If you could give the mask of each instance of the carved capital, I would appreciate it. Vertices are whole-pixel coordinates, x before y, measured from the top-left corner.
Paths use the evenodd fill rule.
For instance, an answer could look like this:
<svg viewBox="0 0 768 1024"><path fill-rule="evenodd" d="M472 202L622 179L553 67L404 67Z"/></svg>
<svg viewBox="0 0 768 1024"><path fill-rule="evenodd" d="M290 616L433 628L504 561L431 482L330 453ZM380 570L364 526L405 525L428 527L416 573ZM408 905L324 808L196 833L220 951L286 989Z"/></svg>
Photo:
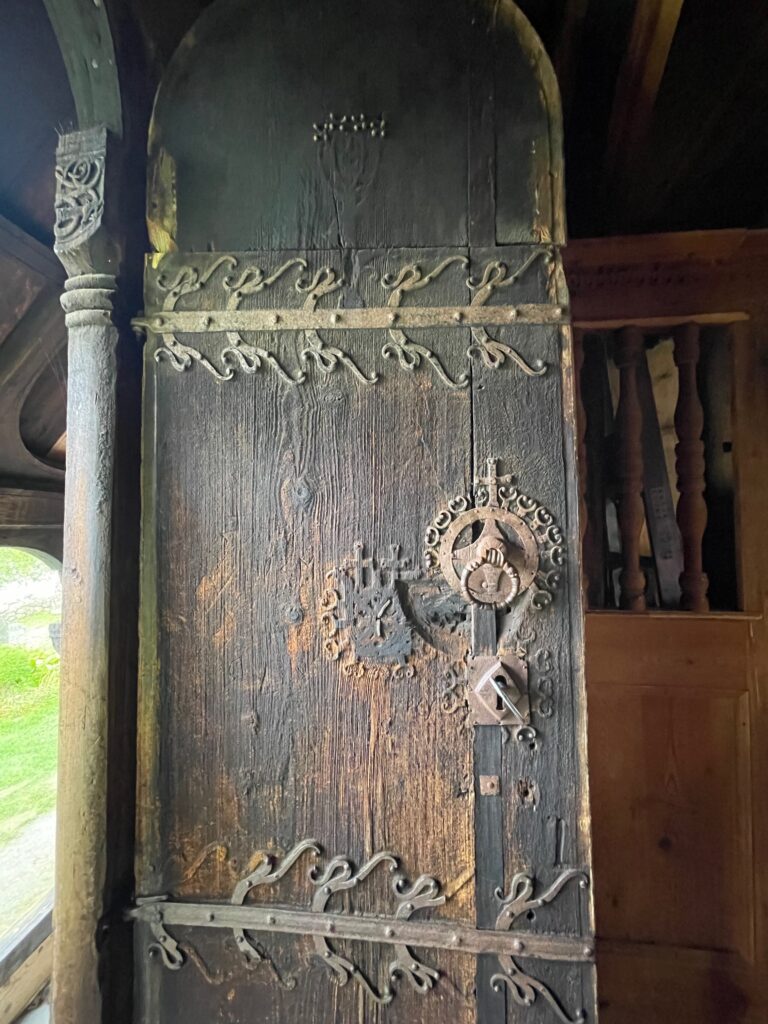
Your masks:
<svg viewBox="0 0 768 1024"><path fill-rule="evenodd" d="M56 158L55 237L54 249L69 274L112 273L116 270L116 251L109 238L104 226L105 198L108 140L106 127L100 126L60 135Z"/></svg>

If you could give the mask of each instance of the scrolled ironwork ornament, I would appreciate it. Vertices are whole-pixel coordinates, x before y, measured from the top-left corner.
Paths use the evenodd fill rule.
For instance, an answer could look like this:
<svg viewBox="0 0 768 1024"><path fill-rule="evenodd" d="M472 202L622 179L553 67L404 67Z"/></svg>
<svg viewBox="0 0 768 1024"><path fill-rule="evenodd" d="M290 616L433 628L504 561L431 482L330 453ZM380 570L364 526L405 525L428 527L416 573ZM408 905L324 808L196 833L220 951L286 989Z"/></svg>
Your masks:
<svg viewBox="0 0 768 1024"><path fill-rule="evenodd" d="M441 572L447 582L467 603L505 610L522 594L530 590L531 606L539 611L549 605L561 579L565 556L564 537L551 512L540 503L519 491L511 476L498 476L496 460L489 458L487 476L476 481L473 496L460 495L451 500L435 517L425 532L424 560L428 570Z"/></svg>

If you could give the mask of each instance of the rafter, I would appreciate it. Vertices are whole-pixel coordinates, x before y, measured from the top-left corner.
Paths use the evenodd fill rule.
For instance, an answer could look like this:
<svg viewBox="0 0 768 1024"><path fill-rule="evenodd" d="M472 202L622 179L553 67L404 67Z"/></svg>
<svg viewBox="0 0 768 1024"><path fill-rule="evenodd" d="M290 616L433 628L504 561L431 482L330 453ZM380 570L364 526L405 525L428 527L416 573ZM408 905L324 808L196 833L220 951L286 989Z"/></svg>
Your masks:
<svg viewBox="0 0 768 1024"><path fill-rule="evenodd" d="M573 99L576 68L583 30L590 0L565 0L562 23L554 53L554 65L561 93L564 114L567 122Z"/></svg>
<svg viewBox="0 0 768 1024"><path fill-rule="evenodd" d="M638 0L627 48L619 74L608 131L603 173L604 183L609 188L620 189L648 133L654 107L680 16L684 0Z"/></svg>
<svg viewBox="0 0 768 1024"><path fill-rule="evenodd" d="M63 268L51 249L33 237L6 218L0 215L0 255L9 257L33 272L56 284L63 284L64 276Z"/></svg>

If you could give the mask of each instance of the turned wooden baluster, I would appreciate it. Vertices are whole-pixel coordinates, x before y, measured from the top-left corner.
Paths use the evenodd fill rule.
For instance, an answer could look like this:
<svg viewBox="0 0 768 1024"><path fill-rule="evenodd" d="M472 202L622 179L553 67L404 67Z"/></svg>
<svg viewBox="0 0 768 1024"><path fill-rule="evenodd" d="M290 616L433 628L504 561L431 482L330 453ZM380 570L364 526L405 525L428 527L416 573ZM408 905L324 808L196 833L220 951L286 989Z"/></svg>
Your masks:
<svg viewBox="0 0 768 1024"><path fill-rule="evenodd" d="M574 384L576 407L577 452L579 510L579 522L582 557L581 561L582 571L582 596L585 609L589 607L588 595L589 589L589 582L586 552L586 538L588 526L588 514L586 497L587 485L586 415L582 394L582 371L584 360L584 335L582 331L574 330L573 337L574 365Z"/></svg>
<svg viewBox="0 0 768 1024"><path fill-rule="evenodd" d="M707 520L707 507L704 499L705 481L704 445L702 439L704 415L697 384L697 371L700 349L698 324L688 323L675 330L674 361L678 368L679 388L674 420L678 441L676 447L676 468L679 497L677 507L677 520L683 543L683 571L680 576L681 594L680 605L682 609L704 613L709 609L707 576L703 571L702 542Z"/></svg>
<svg viewBox="0 0 768 1024"><path fill-rule="evenodd" d="M644 356L644 338L641 330L633 325L620 330L615 350L615 360L620 372L620 391L617 412L618 454L618 474L620 485L618 516L622 547L622 568L619 578L621 607L633 611L645 611L645 575L640 566L639 540L644 518L643 493L642 413L637 386L637 368L640 358Z"/></svg>

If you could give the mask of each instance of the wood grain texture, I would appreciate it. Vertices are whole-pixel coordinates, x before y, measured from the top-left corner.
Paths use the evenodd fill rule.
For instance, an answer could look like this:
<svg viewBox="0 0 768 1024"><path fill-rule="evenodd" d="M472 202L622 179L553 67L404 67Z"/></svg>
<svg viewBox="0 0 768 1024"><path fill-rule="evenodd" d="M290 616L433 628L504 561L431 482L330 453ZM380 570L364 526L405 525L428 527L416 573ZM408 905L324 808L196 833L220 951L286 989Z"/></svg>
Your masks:
<svg viewBox="0 0 768 1024"><path fill-rule="evenodd" d="M332 14L307 0L282 9L235 0L221 0L206 10L181 45L162 81L150 135L151 180L155 182L149 217L159 246L174 244L183 250L402 245L467 245L470 217L484 225L474 244L565 241L559 96L551 66L533 31L513 3L455 0L442 4L438 18L431 8L398 0L384 8L337 0ZM341 138L341 144L352 149L353 172L342 170L338 160L339 138L329 147L313 140L313 126L331 115L385 115L387 139ZM233 164L226 156L233 146L258 154L264 138L272 139L271 159L262 160L257 180L248 160ZM535 155L530 174L498 172L517 165L520 153ZM200 160L197 141L202 131L208 144L206 161ZM243 74L256 61L260 75Z"/></svg>
<svg viewBox="0 0 768 1024"><path fill-rule="evenodd" d="M665 461L663 443L656 401L647 356L639 361L637 369L637 384L642 422L643 475L643 498L646 523L651 544L659 594L659 604L664 608L678 608L680 604L680 577L683 566L682 544L675 514L675 505Z"/></svg>
<svg viewBox="0 0 768 1024"><path fill-rule="evenodd" d="M579 321L641 323L652 317L670 324L716 317L720 322L739 321L732 327L734 451L741 607L748 613L740 623L737 616L651 615L640 617L593 612L586 621L590 707L594 680L597 700L616 700L620 691L632 698L624 710L616 708L609 728L630 736L627 749L636 747L631 732L637 719L637 700L651 680L662 680L665 686L679 679L701 698L695 707L663 703L664 717L652 728L646 717L638 723L654 749L675 731L694 734L703 723L701 750L693 752L686 740L686 758L696 774L686 795L692 799L677 844L694 848L686 833L705 819L736 816L738 837L748 833L746 854L738 854L735 835L713 827L692 855L695 865L742 859L752 879L753 897L729 888L732 898L723 901L722 886L732 882L721 878L713 894L723 912L717 927L740 949L752 950L748 957L716 948L686 949L669 945L643 907L636 905L638 925L656 927L659 940L641 945L635 938L636 921L624 913L625 939L606 940L598 946L603 1021L718 1024L723 1020L759 1024L768 1013L768 920L765 895L768 890L768 816L763 795L768 777L765 681L768 647L765 625L765 582L766 432L766 333L768 306L763 282L768 264L768 232L723 231L574 242L566 254L575 316ZM612 859L623 857L623 837L637 834L614 826L608 807L615 802L609 781L616 740L604 748L601 735L590 729L599 931L602 905L616 918L609 893L601 893L601 849ZM650 778L656 767L650 756L629 781L627 793L651 822L651 805L643 805L640 793L650 794L658 810L660 800ZM683 879L686 900L679 913L702 926L701 894ZM664 833L651 831L641 839L651 857L675 861L675 848L665 853L655 845ZM635 653L616 662L615 653L629 648ZM746 705L748 729L736 725ZM713 801L704 790L709 784L722 797ZM741 773L746 758L750 767L746 781ZM605 669L594 677L593 668L601 663Z"/></svg>
<svg viewBox="0 0 768 1024"><path fill-rule="evenodd" d="M159 791L142 802L160 810L160 850L147 853L156 870L138 879L142 890L226 898L258 849L285 850L304 837L317 837L329 855L349 854L358 864L382 848L397 852L411 876L431 872L447 886L473 870L471 752L459 718L440 713L441 666L425 654L413 658L414 678L392 676L390 667L372 668L360 678L325 657L319 619L327 572L353 554L358 540L381 555L400 542L403 556L419 562L423 529L448 495L467 490L470 393L449 391L421 371L412 378L393 367L379 384L365 388L341 370L294 388L267 376L220 387L205 373L178 375L164 367L162 401L157 401L155 467L169 514L157 520L158 641L160 708L156 727L161 763L185 768L159 772ZM289 994L264 974L265 1021L305 1012L319 999L345 1019L358 1001L352 986L337 992L327 976L303 971L300 985ZM358 254L348 267L351 290L364 298L386 269L407 262L408 253L393 252L385 264L377 254ZM406 989L387 1012L397 1020L421 1020L430 1003ZM472 963L460 961L450 1010L458 1021L465 1018ZM374 911L392 901L377 877L361 889L358 904ZM381 340L358 332L343 343L362 368L368 369L367 353ZM446 907L446 915L472 921L472 886L463 886ZM280 900L306 905L309 890L284 879ZM190 878L187 869L210 844L226 845L227 856L211 855ZM168 978L163 1005L182 1013L177 986ZM202 448L197 423L210 417L212 434ZM461 346L446 363L457 374L463 358ZM275 948L292 957L293 940L279 940ZM371 961L371 950L359 949L362 964ZM284 348L304 342L285 335ZM170 447L162 442L172 432L179 440Z"/></svg>
<svg viewBox="0 0 768 1024"><path fill-rule="evenodd" d="M167 892L188 899L226 899L264 851L278 854L309 837L358 864L383 848L398 854L409 877L434 874L450 897L435 917L494 926L497 887L508 887L515 871L529 872L543 889L570 866L590 871L574 437L570 339L555 326L511 325L493 333L531 366L546 362L546 374L528 376L511 356L499 368L466 353L473 339L467 327L409 331L421 360L404 369L385 330L336 330L325 339L329 373L302 334L278 329L258 339L302 383L287 384L265 357L258 372L212 375L197 353L222 369L222 336L191 334L177 340L197 350L187 370L150 340L146 349L137 886L140 897ZM451 256L451 266L404 303L430 306L470 302L485 268L530 266L492 302L568 304L559 256L547 243L561 241L563 222L558 110L545 56L512 5L451 1L440 13L399 0L384 11L338 0L333 15L305 1L285 9L223 0L206 11L175 57L159 94L150 145L155 170L149 206L151 233L163 252L147 262L146 307L156 309L183 268L209 268L228 250L249 255L269 272L295 258L337 269L344 284L321 302L326 309L382 305L382 282L412 264L425 274ZM453 496L467 494L487 457L497 457L525 490L549 507L568 537L568 578L551 610L537 617L527 608L497 623L508 644L531 631L553 661L554 714L534 717L540 740L533 746L488 735L488 763L501 778L502 797L477 797L472 733L463 714L444 711L446 684L462 676L470 637L461 621L442 640L416 639L406 670L327 657L322 621L329 574L362 545L379 558L395 544L416 567L426 526ZM426 999L400 980L396 999L385 1011L367 1002L355 982L337 988L300 937L260 935L270 960L250 971L217 934L178 929L190 962L178 975L147 959L148 934L136 927L139 1022L239 1019L256 1008L262 1024L294 1020L410 1024L490 1022L485 1010L494 1000L509 1021L545 1022L553 1011L542 997L529 1009L492 993L490 961L477 978L474 956L423 956L445 975ZM543 963L540 975L564 1006L596 1015L592 965ZM591 936L590 896L573 886L524 927ZM332 113L387 117L385 139L312 131ZM333 908L375 913L393 905L383 874L376 873ZM249 291L243 309L297 307L294 275L285 274L266 288ZM379 988L386 979L387 948L346 942L344 949ZM260 898L306 907L313 890L304 872L294 871ZM228 285L219 277L185 295L184 307L204 316L212 291L222 303ZM466 373L468 387L447 387L424 348L432 349L454 382Z"/></svg>
<svg viewBox="0 0 768 1024"><path fill-rule="evenodd" d="M724 1019L753 1024L765 1019L767 1003L765 887L768 860L764 804L766 731L762 685L766 655L762 592L765 485L765 369L760 352L768 310L762 285L768 254L765 232L701 232L675 235L575 242L566 254L576 319L593 324L704 322L707 318L733 322L734 457L738 474L735 498L738 511L741 601L749 616L704 616L700 623L686 614L634 616L592 612L587 619L590 742L596 858L598 935L604 934L603 921L621 929L621 936L598 943L602 1019L607 1021L718 1022ZM656 878L648 878L645 903L625 892L617 907L601 865L638 858L638 845L671 882L676 917L667 918L667 884L661 893ZM670 781L688 774L672 836L664 831L662 794ZM701 903L701 885L692 885L692 875L720 872L711 897L721 907L717 921ZM671 944L683 922L715 944L693 950ZM658 778L658 757L678 760L677 774ZM638 808L634 821L627 823L626 800ZM637 755L638 732L645 737L643 755ZM664 851L658 844L664 835L674 842ZM679 754L670 744L682 736ZM694 749L688 735L698 736L699 747ZM641 929L654 940L639 942ZM691 869L682 863L689 849ZM722 940L737 952L723 951ZM659 914L648 911L658 900Z"/></svg>
<svg viewBox="0 0 768 1024"><path fill-rule="evenodd" d="M597 896L598 935L603 942L597 960L607 976L606 1019L634 1019L633 1001L661 1020L714 1020L731 1005L735 1021L759 1020L758 986L749 980L749 965L754 962L753 891L756 864L753 849L753 801L751 777L755 767L751 742L750 659L750 623L744 620L702 616L630 616L619 613L593 613L587 617L587 660ZM633 944L645 943L639 976L649 979L655 970L658 981L644 988L641 981L628 983ZM672 958L678 963L677 985L663 964ZM620 994L617 985L620 976L629 990Z"/></svg>

